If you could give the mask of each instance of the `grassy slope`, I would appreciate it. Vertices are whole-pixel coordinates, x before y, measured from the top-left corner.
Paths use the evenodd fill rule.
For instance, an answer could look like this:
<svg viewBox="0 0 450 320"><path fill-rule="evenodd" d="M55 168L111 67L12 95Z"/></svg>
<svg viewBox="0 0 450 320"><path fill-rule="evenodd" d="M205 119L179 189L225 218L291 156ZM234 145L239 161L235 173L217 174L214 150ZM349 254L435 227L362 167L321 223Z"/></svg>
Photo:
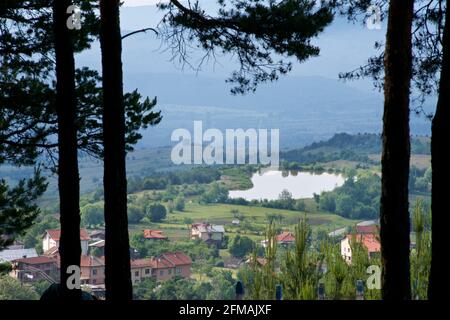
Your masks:
<svg viewBox="0 0 450 320"><path fill-rule="evenodd" d="M319 213L305 213L294 211L237 205L219 204L201 205L197 203L188 203L184 212L176 212L168 215L166 220L162 223L142 223L129 226L131 233L140 232L145 228L153 228L162 229L170 238L179 240L188 238L188 232L187 227L183 220L185 217L189 217L195 222L207 221L213 223L225 225L227 233L234 233L237 228L232 226L231 222L234 218L233 214L231 210L237 210L245 217L244 220L249 222L253 225L264 229L267 223L266 213L278 214L283 215L283 219L280 225L283 229L293 230L294 225L298 222L298 220L306 215L307 220L312 227L314 231L322 230L331 231L343 227L355 225L358 221L348 219L332 214L317 212ZM255 239L259 239L263 236L250 233L246 234Z"/></svg>

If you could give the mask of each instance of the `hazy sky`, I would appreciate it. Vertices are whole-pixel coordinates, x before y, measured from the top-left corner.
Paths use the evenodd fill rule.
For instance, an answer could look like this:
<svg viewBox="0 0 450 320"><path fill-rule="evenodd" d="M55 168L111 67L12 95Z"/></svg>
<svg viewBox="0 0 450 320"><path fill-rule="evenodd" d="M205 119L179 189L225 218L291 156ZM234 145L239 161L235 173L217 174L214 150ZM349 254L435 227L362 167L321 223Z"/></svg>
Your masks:
<svg viewBox="0 0 450 320"><path fill-rule="evenodd" d="M153 5L161 1L159 0L123 0L124 4L124 6L140 6L149 5Z"/></svg>

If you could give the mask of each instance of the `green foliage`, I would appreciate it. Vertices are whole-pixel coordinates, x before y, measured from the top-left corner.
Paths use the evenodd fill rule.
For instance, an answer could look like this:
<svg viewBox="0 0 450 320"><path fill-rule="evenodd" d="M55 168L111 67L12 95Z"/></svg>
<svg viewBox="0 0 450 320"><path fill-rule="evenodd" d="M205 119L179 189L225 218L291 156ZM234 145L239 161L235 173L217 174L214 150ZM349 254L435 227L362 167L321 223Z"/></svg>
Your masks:
<svg viewBox="0 0 450 320"><path fill-rule="evenodd" d="M381 153L381 138L379 134L371 134L367 133L354 135L345 133L337 133L331 139L313 143L303 148L286 151L280 154L283 168L293 170L301 170L303 166L318 163L324 163L339 160L355 161L368 164L372 164L377 163L370 159L368 155ZM429 155L431 148L429 139L417 138L412 137L411 140L411 150L412 154L424 154Z"/></svg>
<svg viewBox="0 0 450 320"><path fill-rule="evenodd" d="M23 178L15 187L9 187L5 180L0 180L0 250L5 246L10 243L18 236L22 235L33 223L40 211L38 207L35 203L36 199L42 195L45 191L47 186L43 177L41 177L40 172L36 171L33 178L27 180Z"/></svg>
<svg viewBox="0 0 450 320"><path fill-rule="evenodd" d="M81 208L81 221L82 225L86 227L88 226L92 226L104 224L104 211L103 204L88 204Z"/></svg>
<svg viewBox="0 0 450 320"><path fill-rule="evenodd" d="M187 225L191 225L193 223L193 219L189 217L184 217L183 219L183 223Z"/></svg>
<svg viewBox="0 0 450 320"><path fill-rule="evenodd" d="M5 275L6 275L10 272L12 271L12 267L11 263L7 262L3 262L5 263L0 263L0 276Z"/></svg>
<svg viewBox="0 0 450 320"><path fill-rule="evenodd" d="M332 212L344 217L352 219L374 219L378 218L379 212L379 200L381 193L381 180L379 176L371 173L364 173L366 174L361 174L354 178L349 178L345 181L344 185L329 192L323 192L320 197L319 202L320 208L326 211Z"/></svg>
<svg viewBox="0 0 450 320"><path fill-rule="evenodd" d="M39 296L33 288L28 285L23 285L17 280L9 276L0 276L0 300L38 300Z"/></svg>
<svg viewBox="0 0 450 320"><path fill-rule="evenodd" d="M175 208L178 211L184 211L185 207L185 201L183 197L177 197L174 202Z"/></svg>
<svg viewBox="0 0 450 320"><path fill-rule="evenodd" d="M137 284L133 286L133 299L136 300L155 300L156 296L154 291L157 285L156 280L154 277L147 277L149 278L145 278Z"/></svg>
<svg viewBox="0 0 450 320"><path fill-rule="evenodd" d="M59 222L55 218L50 215L44 215L37 218L35 223L28 229L26 233L21 239L26 247L29 248L35 247L38 252L42 252L42 237L46 229L54 229L59 227Z"/></svg>
<svg viewBox="0 0 450 320"><path fill-rule="evenodd" d="M310 230L305 219L301 219L295 229L295 247L286 251L284 259L282 262L280 279L282 286L284 299L291 300L312 300L316 299L317 294L316 292L321 274L321 269L323 262L323 256L311 253L308 249L309 244Z"/></svg>
<svg viewBox="0 0 450 320"><path fill-rule="evenodd" d="M143 237L142 233L132 235L130 242L130 246L138 251L140 258L153 257L165 252L172 252L181 251L190 256L192 260L206 260L212 257L218 257L218 253L215 247L206 245L203 241L199 240L195 241L179 241L175 242L169 241L149 241Z"/></svg>
<svg viewBox="0 0 450 320"><path fill-rule="evenodd" d="M305 212L307 210L305 201L301 199L297 199L299 200L296 200L294 206L294 210L299 211Z"/></svg>
<svg viewBox="0 0 450 320"><path fill-rule="evenodd" d="M331 212L335 212L336 210L336 197L334 193L328 192L330 193L322 193L322 195L320 197L319 207L323 210Z"/></svg>
<svg viewBox="0 0 450 320"><path fill-rule="evenodd" d="M207 292L206 299L211 300L233 300L235 297L235 289L234 287L235 283L235 279L233 279L231 272L227 271L213 271L210 284L211 284L211 291Z"/></svg>
<svg viewBox="0 0 450 320"><path fill-rule="evenodd" d="M225 271L211 271L210 277L211 281L207 282L195 281L191 279L175 278L162 282L158 288L155 288L156 285L154 281L146 281L146 283L140 283L134 288L135 298L148 300L152 299L161 300L229 300L234 299L234 285L235 281L232 276L231 272Z"/></svg>
<svg viewBox="0 0 450 320"><path fill-rule="evenodd" d="M431 262L431 233L430 212L425 212L424 207L423 200L419 198L416 201L413 213L413 218L412 223L416 238L416 243L415 247L411 252L411 280L412 298L422 300L427 299L428 282Z"/></svg>
<svg viewBox="0 0 450 320"><path fill-rule="evenodd" d="M369 258L368 252L365 246L356 240L355 235L350 243L350 247L352 252L352 262L349 264L342 258L340 250L340 243L334 244L328 240L321 243L320 250L325 256L325 260L327 268L327 272L323 278L328 298L337 299L356 299L356 284L357 280L362 280L365 287L364 300L377 300L381 299L381 290L375 288L371 290L365 285L370 275L367 272L369 266L376 266L381 268L381 263L379 257L373 257Z"/></svg>
<svg viewBox="0 0 450 320"><path fill-rule="evenodd" d="M409 187L413 192L431 193L431 185L432 181L431 176L432 174L431 167L425 170L422 170L415 167L410 168Z"/></svg>
<svg viewBox="0 0 450 320"><path fill-rule="evenodd" d="M213 167L200 167L198 168L193 168L189 170L174 172L154 173L143 178L134 176L128 180L128 192L132 193L144 190L162 190L167 188L170 186L177 186L186 184L190 185L195 184L206 184L220 179L220 173L218 169ZM186 191L184 187L182 191ZM187 192L185 195L189 195Z"/></svg>
<svg viewBox="0 0 450 320"><path fill-rule="evenodd" d="M200 202L203 203L209 204L210 203L224 203L227 201L228 197L228 190L224 187L222 186L218 183L213 183L209 189L202 194L200 198Z"/></svg>
<svg viewBox="0 0 450 320"><path fill-rule="evenodd" d="M240 272L240 278L242 279L246 292L246 299L253 300L259 300L263 299L267 300L271 300L275 299L275 292L278 279L276 271L277 241L276 243L276 226L272 223L267 226L266 233L267 246L265 249L265 256L264 256L266 263L262 266L256 263L258 255L256 250L254 250L251 260L252 262L249 267L244 267Z"/></svg>
<svg viewBox="0 0 450 320"><path fill-rule="evenodd" d="M131 204L128 204L127 208L128 214L128 219L129 223L138 223L144 218L145 214L144 210L139 206Z"/></svg>
<svg viewBox="0 0 450 320"><path fill-rule="evenodd" d="M147 210L147 214L151 222L158 222L163 220L166 218L167 212L165 206L161 204L157 203L149 206Z"/></svg>
<svg viewBox="0 0 450 320"><path fill-rule="evenodd" d="M176 277L169 280L163 282L156 292L155 296L157 300L204 300L208 291L211 289L211 285L206 283L198 283L191 279L178 278Z"/></svg>
<svg viewBox="0 0 450 320"><path fill-rule="evenodd" d="M238 258L242 258L244 257L255 249L256 245L254 241L249 238L245 236L236 235L233 239L229 246L229 251L231 255Z"/></svg>
<svg viewBox="0 0 450 320"><path fill-rule="evenodd" d="M32 285L37 294L40 296L50 287L50 285L52 284L45 280L41 280L34 282L33 285Z"/></svg>

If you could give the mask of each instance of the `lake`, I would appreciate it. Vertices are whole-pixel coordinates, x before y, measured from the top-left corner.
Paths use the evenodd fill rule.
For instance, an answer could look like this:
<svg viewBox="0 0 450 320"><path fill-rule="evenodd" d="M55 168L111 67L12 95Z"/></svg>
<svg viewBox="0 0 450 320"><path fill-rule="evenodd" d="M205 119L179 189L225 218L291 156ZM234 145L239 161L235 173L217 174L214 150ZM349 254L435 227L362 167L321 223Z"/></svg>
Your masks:
<svg viewBox="0 0 450 320"><path fill-rule="evenodd" d="M243 198L249 201L254 200L266 199L271 200L276 200L284 189L289 191L294 199L308 198L312 198L314 193L319 194L323 191L330 191L337 187L342 186L345 180L342 175L326 173L320 173L287 171L269 170L267 171L254 173L251 179L253 187L246 190L233 190L229 191L229 198Z"/></svg>

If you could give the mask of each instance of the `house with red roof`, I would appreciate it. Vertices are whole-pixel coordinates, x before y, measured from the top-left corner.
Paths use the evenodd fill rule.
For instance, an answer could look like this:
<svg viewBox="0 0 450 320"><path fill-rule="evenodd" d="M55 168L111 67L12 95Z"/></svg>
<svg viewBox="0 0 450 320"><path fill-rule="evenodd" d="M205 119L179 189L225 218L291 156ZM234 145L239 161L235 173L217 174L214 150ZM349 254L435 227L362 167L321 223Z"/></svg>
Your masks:
<svg viewBox="0 0 450 320"><path fill-rule="evenodd" d="M203 222L205 223L195 223L191 225L191 230L190 235L191 239L195 240L196 239L200 239L208 244L213 244L219 247L222 245L224 239L225 233L225 228L221 225L214 225L209 223Z"/></svg>
<svg viewBox="0 0 450 320"><path fill-rule="evenodd" d="M105 264L104 259L92 256L82 255L80 261L81 280L81 284L94 285L100 285L105 283Z"/></svg>
<svg viewBox="0 0 450 320"><path fill-rule="evenodd" d="M276 236L276 240L278 244L287 245L291 244L295 242L295 237L293 233L291 232L286 231Z"/></svg>
<svg viewBox="0 0 450 320"><path fill-rule="evenodd" d="M22 283L32 283L43 279L47 280L51 282L59 282L59 271L58 267L57 260L51 257L43 256L38 256L36 257L22 258L11 261L12 267L12 271L10 272L10 276L17 279Z"/></svg>
<svg viewBox="0 0 450 320"><path fill-rule="evenodd" d="M295 236L292 232L286 231L285 231L276 236L276 240L277 244L287 246L293 244L295 241ZM266 239L261 241L261 245L266 248L268 244L268 240Z"/></svg>
<svg viewBox="0 0 450 320"><path fill-rule="evenodd" d="M44 252L46 252L55 247L59 248L59 243L61 235L61 230L57 229L50 229L45 231L45 233L43 237L43 248ZM88 253L88 243L91 238L90 237L86 229L80 229L80 240L81 244L82 254L85 255Z"/></svg>
<svg viewBox="0 0 450 320"><path fill-rule="evenodd" d="M144 237L145 239L154 240L166 240L169 238L162 233L164 232L160 230L156 230L146 229L142 232L144 233Z"/></svg>
<svg viewBox="0 0 450 320"><path fill-rule="evenodd" d="M164 281L177 276L184 278L190 277L191 273L192 261L189 256L188 256L182 252L174 252L172 253L168 252L152 258L131 260L131 269L132 283L136 284L148 277L155 277L157 281Z"/></svg>
<svg viewBox="0 0 450 320"><path fill-rule="evenodd" d="M371 225L356 225L356 233L359 234L377 234L379 231L379 229L377 225L373 224Z"/></svg>
<svg viewBox="0 0 450 320"><path fill-rule="evenodd" d="M369 258L375 257L377 255L381 252L381 246L377 234L373 233L364 233L360 234L356 233L357 234L348 234L345 238L341 240L341 254L343 258L349 265L352 261L352 253L351 244L353 240L355 240L360 243L366 248L368 252Z"/></svg>
<svg viewBox="0 0 450 320"><path fill-rule="evenodd" d="M81 285L101 285L105 283L105 264L104 257L97 257L90 255L81 255L80 259ZM42 256L39 258L45 258L54 260L56 262L58 273L60 269L60 257L58 249L54 253L50 252L53 250L49 250ZM52 248L57 248L56 246Z"/></svg>

